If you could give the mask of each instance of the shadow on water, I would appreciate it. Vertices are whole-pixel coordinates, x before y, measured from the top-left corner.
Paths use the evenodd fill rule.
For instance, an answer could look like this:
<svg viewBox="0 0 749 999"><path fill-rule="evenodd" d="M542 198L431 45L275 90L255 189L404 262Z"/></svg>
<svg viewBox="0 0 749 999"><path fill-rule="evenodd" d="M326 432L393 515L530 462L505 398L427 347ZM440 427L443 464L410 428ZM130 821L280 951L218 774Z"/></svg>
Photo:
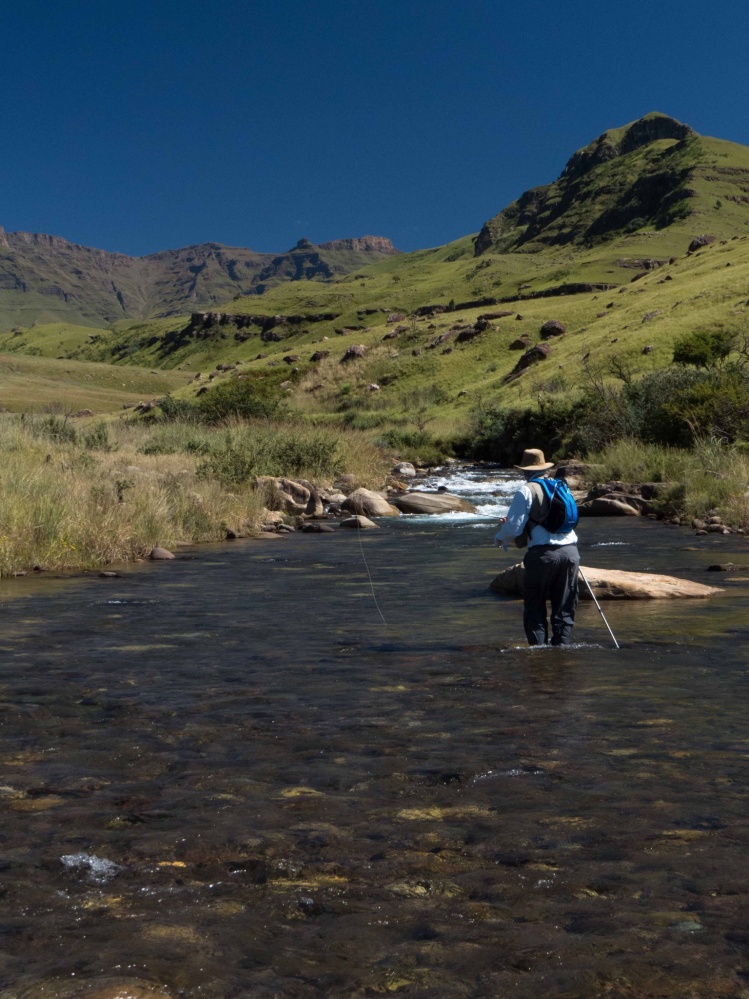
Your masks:
<svg viewBox="0 0 749 999"><path fill-rule="evenodd" d="M725 595L708 602L605 604L606 615L624 648L615 653L593 605L583 605L571 650L529 650L522 644L521 605L489 595L486 584L508 558L490 547L494 527L488 523L425 523L403 518L361 538L386 626L377 614L356 535L310 536L200 548L197 560L131 568L122 577L3 587L0 906L0 996L120 996L123 981L137 999L155 982L173 996L353 997L395 993L435 997L742 996L749 973L747 930L748 751L747 584L728 582ZM698 539L653 523L584 522L583 563L672 573L704 580L707 563L747 559L742 538Z"/></svg>

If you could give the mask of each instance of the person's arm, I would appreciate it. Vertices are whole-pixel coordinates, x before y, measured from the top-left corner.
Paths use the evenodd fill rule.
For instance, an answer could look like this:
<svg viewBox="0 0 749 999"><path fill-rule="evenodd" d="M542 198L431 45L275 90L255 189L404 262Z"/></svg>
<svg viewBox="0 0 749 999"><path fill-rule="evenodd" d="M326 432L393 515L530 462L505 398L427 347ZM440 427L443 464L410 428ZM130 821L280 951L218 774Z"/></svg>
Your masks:
<svg viewBox="0 0 749 999"><path fill-rule="evenodd" d="M502 546L504 551L508 551L508 544L521 534L527 523L532 504L532 494L527 485L523 484L516 492L502 526L495 536L495 541Z"/></svg>

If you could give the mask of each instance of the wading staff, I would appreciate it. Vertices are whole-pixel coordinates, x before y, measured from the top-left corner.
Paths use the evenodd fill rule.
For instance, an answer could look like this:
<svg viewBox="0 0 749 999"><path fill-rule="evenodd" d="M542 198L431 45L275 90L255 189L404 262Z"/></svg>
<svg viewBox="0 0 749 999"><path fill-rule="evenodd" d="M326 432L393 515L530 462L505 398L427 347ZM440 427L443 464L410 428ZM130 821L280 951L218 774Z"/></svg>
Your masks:
<svg viewBox="0 0 749 999"><path fill-rule="evenodd" d="M587 587L598 611L600 614L610 634L616 648L620 649L619 644L608 622L590 585L581 568L579 568L579 574Z"/></svg>

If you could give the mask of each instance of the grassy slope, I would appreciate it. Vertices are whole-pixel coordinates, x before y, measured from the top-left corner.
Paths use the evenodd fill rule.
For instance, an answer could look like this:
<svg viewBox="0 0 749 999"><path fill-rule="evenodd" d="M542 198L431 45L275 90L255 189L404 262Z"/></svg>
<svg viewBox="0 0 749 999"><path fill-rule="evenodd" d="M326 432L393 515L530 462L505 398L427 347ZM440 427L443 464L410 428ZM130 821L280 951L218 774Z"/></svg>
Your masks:
<svg viewBox="0 0 749 999"><path fill-rule="evenodd" d="M0 349L75 359L208 371L218 363L242 361L246 371L278 368L284 354L299 354L290 395L293 404L314 419L359 421L360 426L413 421L415 412L426 407L430 428L449 432L479 397L490 397L514 406L545 393L574 394L592 365L606 367L615 357L641 372L668 364L674 339L696 327L744 329L749 269L749 214L744 171L749 170L749 148L722 141L695 136L670 156L689 172L689 215L660 230L652 226L590 246L527 245L521 252L488 251L476 259L471 236L441 247L385 259L336 282L292 282L277 286L264 295L232 300L225 308L232 313L299 314L335 311L335 321L287 327L282 342L263 342L256 328L248 339L236 338L230 326L167 353L162 340L164 334L185 327L186 317L119 323L105 331L54 324L0 337ZM583 178L587 196L554 221L558 231L572 225L583 228L604 211L613 191L621 193L641 173L658 165L675 140L662 140L594 168ZM396 341L383 342L387 311L407 312L427 304L489 297L507 300L523 319L504 318L471 343L426 350L429 340L458 322L471 323L486 307L405 323L408 328ZM553 343L553 355L509 386L503 381L520 356L508 346L522 332L536 342L541 323L553 317L568 326L568 336ZM527 295L574 282L615 284L617 290L528 300ZM685 252L692 237L708 231L726 239L689 257ZM364 359L345 366L338 363L347 345L365 343L369 352ZM670 260L677 259L633 282L639 259ZM330 360L311 366L309 355L320 347L331 351ZM370 382L390 382L378 393L366 391ZM207 379L178 391L189 397ZM339 336L334 331L344 326L363 327Z"/></svg>
<svg viewBox="0 0 749 999"><path fill-rule="evenodd" d="M69 412L89 407L97 414L118 411L124 404L160 397L185 385L189 374L168 371L151 371L139 368L125 368L95 363L59 360L13 354L0 354L0 407L12 412L39 412L52 406Z"/></svg>

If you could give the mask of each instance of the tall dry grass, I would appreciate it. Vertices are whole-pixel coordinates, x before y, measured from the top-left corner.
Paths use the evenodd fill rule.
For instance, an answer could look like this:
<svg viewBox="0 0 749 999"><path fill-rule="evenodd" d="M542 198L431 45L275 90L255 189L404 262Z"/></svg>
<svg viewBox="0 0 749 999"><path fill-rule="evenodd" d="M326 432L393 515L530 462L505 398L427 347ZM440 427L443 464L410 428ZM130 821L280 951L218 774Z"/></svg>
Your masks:
<svg viewBox="0 0 749 999"><path fill-rule="evenodd" d="M8 414L0 417L0 577L35 566L47 569L82 569L127 561L145 554L153 547L223 539L229 530L240 536L257 532L262 518L263 501L252 487L252 478L227 480L211 474L210 458L225 446L228 434L238 455L262 438L265 453L272 453L275 439L280 454L289 452L290 442L296 439L298 458L313 441L314 428L251 425L211 428L190 424L140 425L116 421L106 424L76 421L74 425L58 417L23 419ZM348 433L328 442L335 456L335 470L350 471L369 483L382 482L384 457L363 435ZM305 468L303 460L292 472L325 481L324 469ZM261 463L252 474L265 473Z"/></svg>
<svg viewBox="0 0 749 999"><path fill-rule="evenodd" d="M678 502L682 515L701 518L712 510L719 510L725 522L734 527L749 531L749 453L740 447L731 446L714 439L702 439L691 449L680 449L648 444L624 439L611 445L588 459L596 465L596 477L599 481L620 480L631 482L655 481L675 484L680 487Z"/></svg>

